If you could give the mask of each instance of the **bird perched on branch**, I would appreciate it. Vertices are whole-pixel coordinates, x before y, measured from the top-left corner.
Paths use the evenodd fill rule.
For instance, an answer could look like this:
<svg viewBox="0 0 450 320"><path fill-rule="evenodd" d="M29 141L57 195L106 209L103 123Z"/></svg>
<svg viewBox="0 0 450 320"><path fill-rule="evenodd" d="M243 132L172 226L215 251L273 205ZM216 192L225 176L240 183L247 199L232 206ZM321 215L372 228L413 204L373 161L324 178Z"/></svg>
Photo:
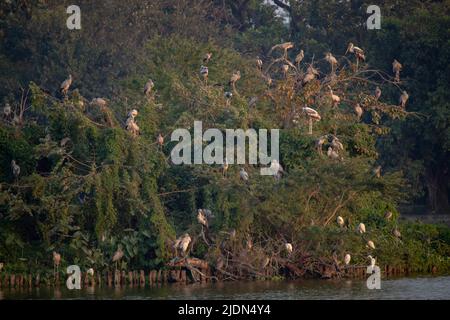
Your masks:
<svg viewBox="0 0 450 320"><path fill-rule="evenodd" d="M3 109L3 119L8 120L10 120L11 119L12 109L9 103L6 103Z"/></svg>
<svg viewBox="0 0 450 320"><path fill-rule="evenodd" d="M244 168L241 168L240 173L240 179L244 181L244 182L248 182L249 180L249 175Z"/></svg>
<svg viewBox="0 0 450 320"><path fill-rule="evenodd" d="M284 64L282 67L282 71L284 75L285 78L287 78L287 75L289 71L289 67L291 67L287 64Z"/></svg>
<svg viewBox="0 0 450 320"><path fill-rule="evenodd" d="M404 109L406 108L406 105L409 99L409 96L407 92L405 91L403 91L400 97L399 102L400 107Z"/></svg>
<svg viewBox="0 0 450 320"><path fill-rule="evenodd" d="M116 264L116 271L118 268L118 262L123 258L124 254L123 249L119 247L115 253L114 254L112 260L112 262Z"/></svg>
<svg viewBox="0 0 450 320"><path fill-rule="evenodd" d="M374 250L375 248L374 242L370 240L367 242L367 247Z"/></svg>
<svg viewBox="0 0 450 320"><path fill-rule="evenodd" d="M332 86L328 86L329 91L331 99L333 104L333 108L335 108L340 104L341 100L341 98L337 95L335 95L331 87Z"/></svg>
<svg viewBox="0 0 450 320"><path fill-rule="evenodd" d="M317 70L314 67L310 66L309 66L307 70L307 72L305 76L302 81L302 84L305 85L314 80L319 74Z"/></svg>
<svg viewBox="0 0 450 320"><path fill-rule="evenodd" d="M373 171L374 176L377 178L381 178L382 172L382 168L381 166L377 166Z"/></svg>
<svg viewBox="0 0 450 320"><path fill-rule="evenodd" d="M102 98L94 98L93 100L92 98L91 105L95 105L101 108L106 108L107 104L107 103L106 99Z"/></svg>
<svg viewBox="0 0 450 320"><path fill-rule="evenodd" d="M241 79L241 75L240 71L235 71L231 77L230 82L229 80L229 85L234 89L232 90L236 91L236 82L240 80Z"/></svg>
<svg viewBox="0 0 450 320"><path fill-rule="evenodd" d="M359 121L362 117L364 113L364 111L359 103L357 103L354 108L355 113Z"/></svg>
<svg viewBox="0 0 450 320"><path fill-rule="evenodd" d="M192 240L188 233L185 233L181 239L179 246L179 250L180 248L185 256L186 256L188 251L189 246Z"/></svg>
<svg viewBox="0 0 450 320"><path fill-rule="evenodd" d="M275 159L274 158L271 162L271 164L270 169L273 174L273 175L276 180L279 180L284 172L284 170L280 163Z"/></svg>
<svg viewBox="0 0 450 320"><path fill-rule="evenodd" d="M310 118L316 121L320 121L321 119L321 117L319 113L315 110L311 108L307 107L303 107L302 109L305 114Z"/></svg>
<svg viewBox="0 0 450 320"><path fill-rule="evenodd" d="M151 79L149 79L144 87L144 93L148 99L149 98L150 98L152 94L152 91L155 85L154 84L153 80Z"/></svg>
<svg viewBox="0 0 450 320"><path fill-rule="evenodd" d="M256 65L258 69L258 70L262 71L263 66L263 62L262 59L260 59L259 55L256 59Z"/></svg>
<svg viewBox="0 0 450 320"><path fill-rule="evenodd" d="M71 74L70 73L68 79L65 80L61 83L60 88L61 93L65 96L67 96L68 90L69 92L70 87L72 84L73 79Z"/></svg>
<svg viewBox="0 0 450 320"><path fill-rule="evenodd" d="M274 50L279 49L283 50L283 56L286 60L288 56L288 50L292 49L294 47L294 43L292 42L287 42L285 43L279 44L272 47L268 54L270 56Z"/></svg>
<svg viewBox="0 0 450 320"><path fill-rule="evenodd" d="M337 217L337 222L340 227L343 227L345 223L344 219L340 216Z"/></svg>
<svg viewBox="0 0 450 320"><path fill-rule="evenodd" d="M382 94L382 90L377 86L375 90L375 94L373 95L375 95L375 99L378 101L380 98Z"/></svg>
<svg viewBox="0 0 450 320"><path fill-rule="evenodd" d="M304 54L304 50L300 50L300 51L297 55L295 59L295 61L298 67L300 64L303 60L305 56Z"/></svg>
<svg viewBox="0 0 450 320"><path fill-rule="evenodd" d="M208 79L209 71L208 67L202 65L200 69L200 74L203 78L206 83Z"/></svg>
<svg viewBox="0 0 450 320"><path fill-rule="evenodd" d="M227 172L229 168L229 165L227 157L226 159L225 157L224 162L222 165L222 173L225 178Z"/></svg>
<svg viewBox="0 0 450 320"><path fill-rule="evenodd" d="M17 180L20 174L21 170L20 166L16 164L16 162L17 161L13 160L11 162L11 167L14 178Z"/></svg>
<svg viewBox="0 0 450 320"><path fill-rule="evenodd" d="M330 64L332 71L332 73L334 73L338 64L338 62L336 58L329 52L325 54L325 60Z"/></svg>
<svg viewBox="0 0 450 320"><path fill-rule="evenodd" d="M203 59L203 63L206 64L208 64L212 58L212 53L206 53Z"/></svg>
<svg viewBox="0 0 450 320"><path fill-rule="evenodd" d="M360 48L355 46L354 44L350 42L347 49L346 54L349 52L354 54L357 59L358 64L361 61L365 61L366 59L364 51Z"/></svg>
<svg viewBox="0 0 450 320"><path fill-rule="evenodd" d="M403 67L401 63L395 59L394 60L392 64L393 70L395 77L394 81L397 83L401 82L400 81L400 72L402 71Z"/></svg>
<svg viewBox="0 0 450 320"><path fill-rule="evenodd" d="M366 228L364 223L360 223L357 228L357 231L361 234L367 233L366 232Z"/></svg>
<svg viewBox="0 0 450 320"><path fill-rule="evenodd" d="M332 136L331 148L332 146L333 150L340 151L344 151L344 147L342 143L340 141L336 136Z"/></svg>
<svg viewBox="0 0 450 320"><path fill-rule="evenodd" d="M199 223L203 226L207 228L208 228L208 221L203 211L203 209L199 209L198 212L197 219L198 223Z"/></svg>
<svg viewBox="0 0 450 320"><path fill-rule="evenodd" d="M138 115L138 111L134 109L130 112L129 112L127 121L126 122L126 130L130 132L131 133L133 137L135 137L139 136L140 130L140 129L135 120L135 119Z"/></svg>
<svg viewBox="0 0 450 320"><path fill-rule="evenodd" d="M293 252L293 247L291 243L286 243L285 246L285 248L289 255L290 254Z"/></svg>
<svg viewBox="0 0 450 320"><path fill-rule="evenodd" d="M344 261L345 265L349 265L351 260L351 256L350 254L346 254L344 258Z"/></svg>

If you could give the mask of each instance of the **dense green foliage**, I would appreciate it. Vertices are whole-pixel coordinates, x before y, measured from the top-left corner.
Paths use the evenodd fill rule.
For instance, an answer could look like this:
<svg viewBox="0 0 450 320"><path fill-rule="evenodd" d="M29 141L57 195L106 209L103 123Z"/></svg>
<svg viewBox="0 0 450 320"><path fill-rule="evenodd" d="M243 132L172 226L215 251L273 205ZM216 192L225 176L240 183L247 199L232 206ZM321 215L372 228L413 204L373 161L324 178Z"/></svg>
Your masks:
<svg viewBox="0 0 450 320"><path fill-rule="evenodd" d="M376 256L380 264L408 265L414 270L427 271L432 265L448 271L450 248L450 231L447 227L398 222L397 205L429 197L434 210L448 210L449 126L448 86L449 82L448 1L417 5L408 0L409 11L400 13L386 1L383 29L369 33L359 25L365 16L365 2L311 1L287 1L285 8L294 19L288 26L276 14L276 7L257 1L79 1L83 13L82 31L68 31L65 25L67 2L50 0L1 3L0 97L16 111L25 110L22 120L15 124L2 120L0 127L0 259L8 271L51 270L51 251L61 252L64 266L73 263L102 270L112 267L111 258L119 246L125 253L121 268L160 268L173 258L173 240L187 231L193 239L191 255L216 264L226 250L241 254L249 238L254 242L254 265L260 265L264 257L284 257L284 243L294 243L296 257L312 256L330 261L334 252L340 261L350 251L354 263L366 264L369 252ZM248 185L239 179L239 166L232 166L224 179L220 166L174 166L168 157L174 144L168 139L175 128L191 128L197 119L206 128L282 128L280 154L286 173L280 181L259 175L259 166L245 166L251 177ZM305 65L285 80L276 63L270 71L275 83L269 90L254 63L258 54L267 66L275 56L266 56L272 45L291 39L296 42L291 61L300 48L305 49ZM385 78L395 57L405 64L403 86L412 94L407 114L396 107L399 89ZM316 151L315 140L326 134L336 134L345 146L344 161L334 161ZM359 72L344 55L349 40L367 48L368 63ZM320 110L323 120L314 124L314 135L307 135L308 120L293 113L295 107L312 106ZM212 243L205 242L196 217L198 208L208 208L215 214L209 231ZM299 89L297 81L313 58L321 72L321 80ZM123 128L128 111L138 108L141 135L135 138ZM321 58L330 49L343 65L334 80L327 79L329 65ZM235 69L243 74L229 107L223 93L230 89L227 83ZM325 81L345 98L338 110L331 107ZM205 52L212 52L207 86L198 73ZM57 90L69 72L75 80L66 99ZM155 80L155 97L149 100L141 93L148 78ZM107 96L108 107L106 111L86 102L96 97ZM377 105L371 93L378 82L383 87L383 103ZM359 102L367 110L361 122L353 113L354 102ZM19 164L22 172L17 179L12 175L11 159ZM353 231L363 221L369 230L363 237ZM378 163L383 165L383 176L377 179L371 171ZM160 132L167 138L163 149L154 142ZM338 215L345 217L347 228L339 228L335 222ZM377 244L374 253L366 248L368 238ZM250 107L248 101L256 95L259 99L255 107ZM387 210L395 212L392 220L383 219ZM403 239L392 236L392 230L399 228ZM229 237L233 229L237 237Z"/></svg>

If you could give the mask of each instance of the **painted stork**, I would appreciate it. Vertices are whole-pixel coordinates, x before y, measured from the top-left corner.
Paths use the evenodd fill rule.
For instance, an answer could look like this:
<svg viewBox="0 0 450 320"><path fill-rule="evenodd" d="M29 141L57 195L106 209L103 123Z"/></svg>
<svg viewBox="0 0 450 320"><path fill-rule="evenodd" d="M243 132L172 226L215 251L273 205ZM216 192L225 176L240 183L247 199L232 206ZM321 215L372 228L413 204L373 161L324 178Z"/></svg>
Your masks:
<svg viewBox="0 0 450 320"><path fill-rule="evenodd" d="M367 247L374 250L375 248L374 242L370 240L367 242Z"/></svg>
<svg viewBox="0 0 450 320"><path fill-rule="evenodd" d="M186 256L189 246L192 240L188 233L185 233L180 242L179 247L182 251L185 256Z"/></svg>
<svg viewBox="0 0 450 320"><path fill-rule="evenodd" d="M336 58L329 52L325 54L325 60L330 64L332 71L333 74L338 64L338 62Z"/></svg>
<svg viewBox="0 0 450 320"><path fill-rule="evenodd" d="M16 162L17 161L13 160L11 162L11 167L14 178L17 180L20 174L21 170L20 166L16 164Z"/></svg>
<svg viewBox="0 0 450 320"><path fill-rule="evenodd" d="M331 99L333 104L333 108L335 108L340 104L341 100L341 98L337 95L335 95L331 87L332 86L328 86L329 91Z"/></svg>
<svg viewBox="0 0 450 320"><path fill-rule="evenodd" d="M409 96L407 92L405 91L403 91L400 97L399 102L400 107L404 109L406 108L406 105L409 99Z"/></svg>
<svg viewBox="0 0 450 320"><path fill-rule="evenodd" d="M261 71L263 67L263 63L262 59L260 59L259 55L256 59L256 65L258 69L259 70Z"/></svg>
<svg viewBox="0 0 450 320"><path fill-rule="evenodd" d="M376 259L374 258L370 255L369 254L368 258L370 262L370 267L373 269L375 267L376 263Z"/></svg>
<svg viewBox="0 0 450 320"><path fill-rule="evenodd" d="M354 108L355 113L358 119L358 121L361 120L361 119L363 115L364 111L359 103L357 103Z"/></svg>
<svg viewBox="0 0 450 320"><path fill-rule="evenodd" d="M400 72L402 71L403 67L401 63L397 60L395 58L392 64L393 70L394 75L395 73L395 77L394 81L397 83L401 82L400 81Z"/></svg>
<svg viewBox="0 0 450 320"><path fill-rule="evenodd" d="M300 64L303 60L305 56L304 54L304 50L300 50L300 51L297 55L295 59L295 61L298 67Z"/></svg>
<svg viewBox="0 0 450 320"><path fill-rule="evenodd" d="M240 179L246 182L250 181L249 180L249 175L245 170L244 168L241 168L240 173Z"/></svg>
<svg viewBox="0 0 450 320"><path fill-rule="evenodd" d="M366 227L364 223L360 223L357 228L357 231L361 234L362 234L366 233Z"/></svg>
<svg viewBox="0 0 450 320"><path fill-rule="evenodd" d="M147 97L151 97L152 91L155 85L154 84L153 80L151 79L149 79L144 88L144 93Z"/></svg>
<svg viewBox="0 0 450 320"><path fill-rule="evenodd" d="M66 96L71 86L73 81L72 76L70 73L68 79L65 80L61 83L60 88L61 93L65 96Z"/></svg>
<svg viewBox="0 0 450 320"><path fill-rule="evenodd" d="M382 91L378 85L375 90L375 99L378 101L380 98L382 94Z"/></svg>
<svg viewBox="0 0 450 320"><path fill-rule="evenodd" d="M340 216L337 217L337 222L340 227L343 227L345 223L344 219Z"/></svg>
<svg viewBox="0 0 450 320"><path fill-rule="evenodd" d="M199 209L198 212L197 219L198 223L199 223L203 226L207 228L208 228L208 221L202 209Z"/></svg>

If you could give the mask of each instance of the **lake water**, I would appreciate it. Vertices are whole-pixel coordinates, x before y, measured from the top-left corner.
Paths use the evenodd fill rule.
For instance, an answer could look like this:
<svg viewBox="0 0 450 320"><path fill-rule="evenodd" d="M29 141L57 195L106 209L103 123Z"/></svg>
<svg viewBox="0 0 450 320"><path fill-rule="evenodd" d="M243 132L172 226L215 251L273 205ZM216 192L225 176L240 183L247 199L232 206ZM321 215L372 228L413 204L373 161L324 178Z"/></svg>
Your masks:
<svg viewBox="0 0 450 320"><path fill-rule="evenodd" d="M0 289L0 299L125 299L137 300L150 299L185 299L194 300L198 299L205 300L223 299L228 300L234 299L253 300L268 299L266 300L318 299L322 300L339 299L450 299L450 276L443 277L423 277L382 280L380 290L368 290L364 280L314 280L267 282L245 282L205 284L196 284L184 286L178 285L164 285L159 287L143 288L128 288L114 289L106 288L86 289L78 291L70 291L64 288L59 289L47 288L28 290L18 290Z"/></svg>

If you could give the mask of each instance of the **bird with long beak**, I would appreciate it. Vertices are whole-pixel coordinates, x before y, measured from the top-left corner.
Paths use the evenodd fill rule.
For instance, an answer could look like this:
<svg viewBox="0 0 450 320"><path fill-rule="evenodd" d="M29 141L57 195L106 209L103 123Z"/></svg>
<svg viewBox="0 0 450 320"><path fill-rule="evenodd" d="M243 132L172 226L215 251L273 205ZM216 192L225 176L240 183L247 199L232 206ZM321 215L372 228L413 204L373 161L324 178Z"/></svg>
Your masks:
<svg viewBox="0 0 450 320"><path fill-rule="evenodd" d="M376 100L378 101L380 98L382 94L382 89L381 91L380 87L377 86L375 90L375 94L374 95Z"/></svg>
<svg viewBox="0 0 450 320"><path fill-rule="evenodd" d="M231 77L229 83L230 86L232 86L233 90L236 91L236 82L240 80L241 79L241 75L240 71L235 71Z"/></svg>
<svg viewBox="0 0 450 320"><path fill-rule="evenodd" d="M208 64L212 58L212 53L206 53L203 59L203 63L206 64Z"/></svg>
<svg viewBox="0 0 450 320"><path fill-rule="evenodd" d="M373 171L374 176L377 178L381 178L382 174L382 168L381 166L377 166Z"/></svg>
<svg viewBox="0 0 450 320"><path fill-rule="evenodd" d="M344 261L345 265L349 265L351 260L351 256L350 254L346 254L344 258Z"/></svg>
<svg viewBox="0 0 450 320"><path fill-rule="evenodd" d="M202 209L199 209L198 212L197 219L198 223L199 223L206 228L208 228L208 221Z"/></svg>
<svg viewBox="0 0 450 320"><path fill-rule="evenodd" d="M407 92L405 91L403 91L400 97L399 102L400 107L404 109L406 108L406 105L409 99L409 96Z"/></svg>
<svg viewBox="0 0 450 320"><path fill-rule="evenodd" d="M288 50L294 48L294 43L292 42L287 42L285 43L279 44L272 47L268 55L270 56L273 51L277 49L279 49L283 50L283 55L284 59L287 59L288 57Z"/></svg>
<svg viewBox="0 0 450 320"><path fill-rule="evenodd" d="M325 60L330 64L332 71L332 73L334 73L338 64L338 62L336 58L329 52L325 54Z"/></svg>
<svg viewBox="0 0 450 320"><path fill-rule="evenodd" d="M338 107L339 103L340 105L341 99L338 95L334 94L333 90L332 90L331 86L328 86L330 96L332 101L333 107L334 108Z"/></svg>
<svg viewBox="0 0 450 320"><path fill-rule="evenodd" d="M144 88L144 94L149 98L151 97L152 93L152 91L155 85L152 79L149 79L146 84Z"/></svg>
<svg viewBox="0 0 450 320"><path fill-rule="evenodd" d="M308 132L311 136L313 133L313 123L314 121L317 122L321 120L321 117L319 113L315 110L311 108L307 107L303 107L302 109L303 113L305 113L308 118L309 122L309 130Z"/></svg>
<svg viewBox="0 0 450 320"><path fill-rule="evenodd" d="M185 256L187 255L189 246L192 240L189 234L187 232L181 239L181 241L179 245L179 247L182 251Z"/></svg>
<svg viewBox="0 0 450 320"><path fill-rule="evenodd" d="M332 136L332 139L331 146L333 149L334 150L340 151L344 151L344 147L342 143L340 141L336 136Z"/></svg>
<svg viewBox="0 0 450 320"><path fill-rule="evenodd" d="M374 250L375 248L374 242L370 240L367 242L367 247Z"/></svg>
<svg viewBox="0 0 450 320"><path fill-rule="evenodd" d="M71 85L72 85L73 79L71 74L70 73L68 79L64 80L61 84L60 88L61 92L66 97L69 90Z"/></svg>
<svg viewBox="0 0 450 320"><path fill-rule="evenodd" d="M401 82L400 81L400 72L402 71L403 67L401 63L395 59L394 60L392 64L393 70L393 71L395 75L394 81L397 83Z"/></svg>
<svg viewBox="0 0 450 320"><path fill-rule="evenodd" d="M337 222L339 226L339 227L343 227L345 223L344 219L340 216L337 217Z"/></svg>
<svg viewBox="0 0 450 320"><path fill-rule="evenodd" d="M360 49L362 48L357 47L352 43L350 42L348 45L347 49L346 54L350 52L350 53L354 54L357 60L357 67L359 64L359 62L362 62L366 60L364 50Z"/></svg>

